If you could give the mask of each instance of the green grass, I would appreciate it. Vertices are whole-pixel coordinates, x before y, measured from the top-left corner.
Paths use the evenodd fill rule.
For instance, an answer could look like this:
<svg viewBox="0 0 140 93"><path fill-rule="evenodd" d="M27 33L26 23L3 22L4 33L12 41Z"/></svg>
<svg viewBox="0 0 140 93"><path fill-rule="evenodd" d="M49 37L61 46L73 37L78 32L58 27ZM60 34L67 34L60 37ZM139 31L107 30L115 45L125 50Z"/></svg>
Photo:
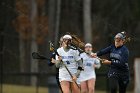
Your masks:
<svg viewBox="0 0 140 93"><path fill-rule="evenodd" d="M3 93L36 93L36 87L30 86L14 85L4 84L3 87ZM48 91L47 87L39 87L38 89L38 93L48 93ZM107 93L104 91L97 91L96 89L95 93ZM126 92L129 93L134 93L132 92Z"/></svg>
<svg viewBox="0 0 140 93"><path fill-rule="evenodd" d="M36 93L36 87L31 86L27 86L15 85L10 85L4 84L3 87L3 93ZM38 89L38 93L47 93L48 91L48 89L44 87L39 87Z"/></svg>

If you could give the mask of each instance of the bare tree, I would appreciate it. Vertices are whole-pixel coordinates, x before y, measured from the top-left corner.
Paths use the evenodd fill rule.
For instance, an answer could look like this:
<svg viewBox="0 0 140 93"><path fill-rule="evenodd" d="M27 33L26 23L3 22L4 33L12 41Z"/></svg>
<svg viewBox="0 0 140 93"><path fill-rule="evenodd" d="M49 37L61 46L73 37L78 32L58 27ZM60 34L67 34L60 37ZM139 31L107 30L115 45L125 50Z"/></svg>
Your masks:
<svg viewBox="0 0 140 93"><path fill-rule="evenodd" d="M38 47L36 41L37 35L36 37L37 33L37 21L36 23L37 19L37 4L36 0L31 0L30 5L31 3L31 13L30 17L31 23L32 32L31 41L31 53L30 54L33 52L38 50ZM36 73L34 72L38 72L38 65L37 60L35 60L31 59L31 72ZM32 76L31 79L31 85L35 86L37 82L37 77L36 76Z"/></svg>
<svg viewBox="0 0 140 93"><path fill-rule="evenodd" d="M53 40L54 34L55 28L54 30L55 26L55 10L56 12L55 8L56 4L55 1L57 0L49 0L48 3L49 3L48 16L49 17L48 22L48 39Z"/></svg>
<svg viewBox="0 0 140 93"><path fill-rule="evenodd" d="M92 42L92 35L91 22L91 0L83 0L83 18L84 22L83 20L84 24L84 38L85 42Z"/></svg>
<svg viewBox="0 0 140 93"><path fill-rule="evenodd" d="M59 31L60 21L61 7L61 0L57 0L56 13L56 17L55 30L55 46L57 46L59 38L58 40L58 37Z"/></svg>
<svg viewBox="0 0 140 93"><path fill-rule="evenodd" d="M19 54L20 68L20 72L29 72L30 70L30 63L29 63L31 58L30 57L30 42L31 28L31 24L29 18L29 8L27 4L28 4L26 0L16 0L15 7L17 11L18 15L16 18L16 19L13 20L13 24L15 28L15 29L19 34ZM24 84L28 82L25 82L29 79L26 78L22 78L21 82Z"/></svg>
<svg viewBox="0 0 140 93"><path fill-rule="evenodd" d="M48 29L48 17L44 14L45 12L44 4L45 0L21 0L19 1L17 0L16 4L16 8L19 14L15 20L13 22L17 32L19 32L19 43L20 61L20 71L23 72L31 72L35 73L38 72L38 65L37 61L32 59L31 54L33 52L39 50L39 45L43 44L47 35ZM32 78L31 76L31 85L35 85L37 81L37 78L33 76ZM21 81L24 83L26 79Z"/></svg>

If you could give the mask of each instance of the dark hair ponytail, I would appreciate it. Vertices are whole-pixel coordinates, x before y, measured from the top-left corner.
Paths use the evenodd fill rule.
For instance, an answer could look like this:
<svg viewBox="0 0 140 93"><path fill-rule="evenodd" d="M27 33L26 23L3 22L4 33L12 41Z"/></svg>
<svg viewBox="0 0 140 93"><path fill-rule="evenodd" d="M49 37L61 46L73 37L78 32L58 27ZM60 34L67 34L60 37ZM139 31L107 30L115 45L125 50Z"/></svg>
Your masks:
<svg viewBox="0 0 140 93"><path fill-rule="evenodd" d="M123 35L124 39L124 44L128 42L130 42L131 38L127 36L126 32L124 31L122 31L121 34Z"/></svg>

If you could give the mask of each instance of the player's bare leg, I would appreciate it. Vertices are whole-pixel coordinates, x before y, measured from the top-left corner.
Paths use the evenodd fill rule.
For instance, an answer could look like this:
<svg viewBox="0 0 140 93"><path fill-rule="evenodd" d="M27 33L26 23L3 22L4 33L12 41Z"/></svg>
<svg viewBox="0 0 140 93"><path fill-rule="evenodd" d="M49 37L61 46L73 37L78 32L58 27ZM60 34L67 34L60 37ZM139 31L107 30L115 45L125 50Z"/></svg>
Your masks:
<svg viewBox="0 0 140 93"><path fill-rule="evenodd" d="M80 87L79 87L74 83L76 82L72 82L71 85L72 93L80 93Z"/></svg>
<svg viewBox="0 0 140 93"><path fill-rule="evenodd" d="M88 93L88 88L87 83L88 82L85 81L81 82L80 86L81 84L81 93Z"/></svg>
<svg viewBox="0 0 140 93"><path fill-rule="evenodd" d="M63 93L70 93L70 82L68 81L63 81L60 83L62 88Z"/></svg>
<svg viewBox="0 0 140 93"><path fill-rule="evenodd" d="M88 83L88 90L89 92L87 93L94 93L95 89L95 79L94 78L87 81Z"/></svg>

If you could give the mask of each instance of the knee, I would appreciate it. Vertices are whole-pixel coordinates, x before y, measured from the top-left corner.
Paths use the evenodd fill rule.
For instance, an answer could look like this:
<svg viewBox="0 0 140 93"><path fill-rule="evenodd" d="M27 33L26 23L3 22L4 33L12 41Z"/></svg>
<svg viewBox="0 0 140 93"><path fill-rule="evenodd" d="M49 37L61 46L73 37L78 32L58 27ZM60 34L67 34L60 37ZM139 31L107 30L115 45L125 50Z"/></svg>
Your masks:
<svg viewBox="0 0 140 93"><path fill-rule="evenodd" d="M63 93L70 93L70 89L66 88L61 87L63 88L62 89Z"/></svg>
<svg viewBox="0 0 140 93"><path fill-rule="evenodd" d="M82 88L81 93L87 93L89 92L85 89L83 89Z"/></svg>
<svg viewBox="0 0 140 93"><path fill-rule="evenodd" d="M63 90L62 89L63 93L69 93L69 90Z"/></svg>
<svg viewBox="0 0 140 93"><path fill-rule="evenodd" d="M89 87L89 93L94 93L94 88L93 87Z"/></svg>

